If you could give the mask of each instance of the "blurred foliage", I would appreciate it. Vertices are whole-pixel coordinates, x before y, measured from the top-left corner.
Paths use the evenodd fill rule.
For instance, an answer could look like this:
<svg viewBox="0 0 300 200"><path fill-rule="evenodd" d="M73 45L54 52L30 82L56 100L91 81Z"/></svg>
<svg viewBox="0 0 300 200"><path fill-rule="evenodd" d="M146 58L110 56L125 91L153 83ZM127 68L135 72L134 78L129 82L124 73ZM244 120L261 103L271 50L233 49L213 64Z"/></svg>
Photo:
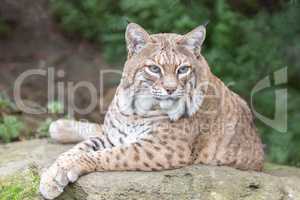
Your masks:
<svg viewBox="0 0 300 200"><path fill-rule="evenodd" d="M8 37L11 32L11 28L9 24L0 16L0 38L4 38Z"/></svg>
<svg viewBox="0 0 300 200"><path fill-rule="evenodd" d="M57 101L52 101L54 102L49 102L47 106L48 112L52 114L60 114L64 112L64 107L62 103Z"/></svg>
<svg viewBox="0 0 300 200"><path fill-rule="evenodd" d="M48 103L47 107L49 115L49 117L47 118L39 124L39 128L38 126L37 131L39 137L49 137L49 128L51 123L56 120L63 117L62 115L64 112L64 108L63 103L62 103L58 101L53 101ZM65 116L64 118L66 118Z"/></svg>
<svg viewBox="0 0 300 200"><path fill-rule="evenodd" d="M0 92L0 115L6 111L7 112L9 110L16 110L16 108L15 104L11 101L6 93L2 92Z"/></svg>
<svg viewBox="0 0 300 200"><path fill-rule="evenodd" d="M39 127L37 129L38 136L42 138L45 137L49 137L49 128L51 124L54 120L51 118L47 118L47 119L40 123Z"/></svg>
<svg viewBox="0 0 300 200"><path fill-rule="evenodd" d="M2 140L4 142L10 142L17 138L20 134L23 128L24 128L24 124L17 118L14 116L5 116L1 119L0 124L0 140Z"/></svg>
<svg viewBox="0 0 300 200"><path fill-rule="evenodd" d="M6 143L9 142L14 141L19 138L20 135L25 126L24 127L24 123L19 120L14 114L16 113L16 107L14 103L10 100L6 93L2 92L0 92L0 143L2 142Z"/></svg>
<svg viewBox="0 0 300 200"><path fill-rule="evenodd" d="M0 180L0 200L27 200L38 199L39 193L38 187L39 185L40 180L39 175L36 168L34 167L30 167L30 169L27 169L21 172L11 176L7 177L6 177L2 180Z"/></svg>
<svg viewBox="0 0 300 200"><path fill-rule="evenodd" d="M0 93L0 110L5 109L6 109L10 108L11 104L11 103L5 96Z"/></svg>
<svg viewBox="0 0 300 200"><path fill-rule="evenodd" d="M207 37L202 52L207 59L213 72L234 90L250 103L250 92L257 82L267 76L273 77L273 72L284 67L288 67L288 83L282 87L288 87L288 133L280 133L257 120L257 125L262 135L264 143L266 144L267 158L274 162L300 166L300 118L299 114L300 100L300 86L299 82L300 76L300 28L299 24L300 18L300 7L298 1L272 1L269 7L264 0L231 1L219 0L213 1L205 0L201 1L185 0L150 0L146 1L132 0L84 0L51 0L51 8L63 30L71 36L79 36L99 44L102 48L105 57L108 61L121 63L126 57L124 34L127 21L136 22L153 33L164 32L186 33L205 21L210 20L207 32ZM279 86L274 86L255 95L254 106L256 111L271 118L274 113L274 90Z"/></svg>

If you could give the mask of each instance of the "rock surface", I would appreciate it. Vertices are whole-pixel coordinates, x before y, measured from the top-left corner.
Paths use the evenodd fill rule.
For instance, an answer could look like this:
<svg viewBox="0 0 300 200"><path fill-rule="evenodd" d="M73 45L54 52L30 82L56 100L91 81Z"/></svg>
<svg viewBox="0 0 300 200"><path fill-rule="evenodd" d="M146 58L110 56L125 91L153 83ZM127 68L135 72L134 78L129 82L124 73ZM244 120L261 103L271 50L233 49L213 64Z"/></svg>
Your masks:
<svg viewBox="0 0 300 200"><path fill-rule="evenodd" d="M300 169L270 164L266 164L265 171L261 173L241 171L225 167L217 167L198 165L191 166L180 169L160 172L115 172L93 173L80 178L78 182L67 187L63 195L57 198L61 200L102 200L149 199L196 200L300 200ZM0 179L23 171L33 166L40 172L45 167L51 164L58 155L60 153L70 148L70 145L61 145L52 143L46 140L33 140L31 141L21 142L4 145L0 145ZM39 195L32 199L42 199Z"/></svg>

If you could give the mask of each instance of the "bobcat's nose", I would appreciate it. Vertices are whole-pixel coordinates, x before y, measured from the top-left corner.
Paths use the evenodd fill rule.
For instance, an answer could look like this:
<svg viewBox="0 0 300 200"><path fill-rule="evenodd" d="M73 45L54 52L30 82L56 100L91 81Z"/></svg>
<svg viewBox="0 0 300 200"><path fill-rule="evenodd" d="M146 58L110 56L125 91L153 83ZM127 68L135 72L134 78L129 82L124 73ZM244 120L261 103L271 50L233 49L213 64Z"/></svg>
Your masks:
<svg viewBox="0 0 300 200"><path fill-rule="evenodd" d="M173 93L175 93L173 92L177 89L175 88L167 88L165 89L168 94L171 95Z"/></svg>
<svg viewBox="0 0 300 200"><path fill-rule="evenodd" d="M165 90L168 94L169 95L171 95L177 88L177 81L175 76L173 75L166 75L164 78L163 82L163 86Z"/></svg>

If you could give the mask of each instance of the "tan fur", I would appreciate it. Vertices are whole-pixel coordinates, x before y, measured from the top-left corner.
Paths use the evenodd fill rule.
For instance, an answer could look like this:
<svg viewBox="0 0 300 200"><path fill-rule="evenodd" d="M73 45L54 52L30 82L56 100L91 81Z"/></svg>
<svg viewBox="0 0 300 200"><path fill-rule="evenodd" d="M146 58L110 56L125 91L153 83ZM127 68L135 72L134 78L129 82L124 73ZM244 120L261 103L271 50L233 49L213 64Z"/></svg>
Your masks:
<svg viewBox="0 0 300 200"><path fill-rule="evenodd" d="M133 170L147 171L172 169L192 164L224 165L246 170L261 170L264 157L261 141L256 132L251 112L244 100L230 90L216 77L212 74L205 59L200 53L201 46L205 36L205 29L202 25L186 35L168 34L149 35L142 28L135 24L129 24L127 29L126 36L128 51L128 59L125 65L122 79L106 116L104 125L85 124L85 129L77 128L84 126L79 122L61 120L52 124L50 132L55 139L62 142L73 142L82 139L87 139L59 157L52 166L45 171L41 177L40 190L45 198L52 199L59 195L68 183L76 181L80 175L96 171ZM176 75L178 68L183 65L188 65L191 70L185 75ZM150 72L148 67L154 64L158 65L162 70L159 76ZM165 92L170 88L174 91L175 98Z"/></svg>

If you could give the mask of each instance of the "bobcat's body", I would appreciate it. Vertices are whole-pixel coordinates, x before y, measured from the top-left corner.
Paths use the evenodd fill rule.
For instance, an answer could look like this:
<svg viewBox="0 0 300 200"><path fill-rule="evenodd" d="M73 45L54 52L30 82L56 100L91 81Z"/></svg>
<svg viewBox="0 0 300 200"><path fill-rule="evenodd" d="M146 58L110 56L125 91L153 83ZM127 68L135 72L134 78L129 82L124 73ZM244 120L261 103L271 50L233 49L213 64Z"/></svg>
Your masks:
<svg viewBox="0 0 300 200"><path fill-rule="evenodd" d="M205 60L200 54L200 50L204 37L203 26L184 36L173 34L166 34L148 35L145 31L135 24L130 24L127 30L128 58L124 68L123 77L107 113L103 126L64 120L59 120L51 125L50 132L53 138L62 142L75 142L84 138L88 139L60 156L52 166L42 175L40 189L45 198L52 199L59 195L68 183L76 181L80 175L96 171L119 170L138 170L147 171L172 169L192 164L226 165L241 169L261 170L263 161L263 151L261 142L256 132L251 113L246 103L237 95L231 91L217 78L212 74Z"/></svg>

